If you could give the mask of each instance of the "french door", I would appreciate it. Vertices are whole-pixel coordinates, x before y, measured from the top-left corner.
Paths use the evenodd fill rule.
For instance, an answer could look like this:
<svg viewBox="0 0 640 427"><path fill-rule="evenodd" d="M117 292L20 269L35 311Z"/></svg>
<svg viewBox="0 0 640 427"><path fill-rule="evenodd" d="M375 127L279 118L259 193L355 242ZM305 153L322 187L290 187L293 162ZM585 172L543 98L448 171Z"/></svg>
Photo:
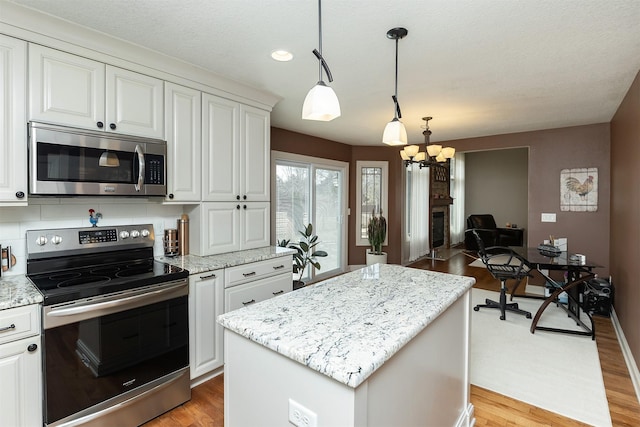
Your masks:
<svg viewBox="0 0 640 427"><path fill-rule="evenodd" d="M302 278L306 282L316 280L346 271L347 223L345 215L346 211L348 186L348 164L329 160L273 151L272 156L272 234L275 244L285 239L295 243L302 237L299 232L311 223L320 243L315 249L327 251L328 257L316 258L322 268L318 270L309 267Z"/></svg>

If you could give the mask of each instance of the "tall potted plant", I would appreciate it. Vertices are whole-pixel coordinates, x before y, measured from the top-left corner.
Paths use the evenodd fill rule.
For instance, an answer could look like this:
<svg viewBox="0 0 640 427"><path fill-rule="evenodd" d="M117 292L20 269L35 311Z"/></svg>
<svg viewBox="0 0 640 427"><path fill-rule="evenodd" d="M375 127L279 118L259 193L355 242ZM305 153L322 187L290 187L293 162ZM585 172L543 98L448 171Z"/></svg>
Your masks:
<svg viewBox="0 0 640 427"><path fill-rule="evenodd" d="M387 253L382 251L382 246L386 238L387 226L386 220L381 211L377 215L373 209L372 215L369 221L367 229L368 239L372 249L367 249L366 260L367 265L379 263L387 263Z"/></svg>
<svg viewBox="0 0 640 427"><path fill-rule="evenodd" d="M313 227L310 222L304 229L299 231L299 232L302 237L298 243L292 243L287 246L294 249L297 251L293 257L294 262L293 269L294 274L298 274L298 279L294 281L294 290L305 286L303 279L306 268L310 265L314 268L320 270L321 266L316 258L329 256L326 251L319 250L315 250L315 248L319 243L317 235L313 234Z"/></svg>

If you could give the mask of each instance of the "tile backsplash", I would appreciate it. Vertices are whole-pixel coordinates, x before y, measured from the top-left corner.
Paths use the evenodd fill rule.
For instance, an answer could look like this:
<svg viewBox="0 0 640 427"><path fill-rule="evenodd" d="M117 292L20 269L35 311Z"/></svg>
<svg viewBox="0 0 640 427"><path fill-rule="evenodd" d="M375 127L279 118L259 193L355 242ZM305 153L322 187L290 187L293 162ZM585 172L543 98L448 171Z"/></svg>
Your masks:
<svg viewBox="0 0 640 427"><path fill-rule="evenodd" d="M26 273L26 231L39 229L83 227L91 227L89 220L89 208L103 214L98 223L99 227L114 225L143 224L153 224L156 237L154 248L154 255L159 256L163 255L162 237L166 228L176 228L177 220L183 212L184 205L170 205L162 204L162 200L130 198L30 198L28 207L0 207L0 243L2 247L11 246L12 252L16 259L16 265L1 274L6 275L21 275Z"/></svg>

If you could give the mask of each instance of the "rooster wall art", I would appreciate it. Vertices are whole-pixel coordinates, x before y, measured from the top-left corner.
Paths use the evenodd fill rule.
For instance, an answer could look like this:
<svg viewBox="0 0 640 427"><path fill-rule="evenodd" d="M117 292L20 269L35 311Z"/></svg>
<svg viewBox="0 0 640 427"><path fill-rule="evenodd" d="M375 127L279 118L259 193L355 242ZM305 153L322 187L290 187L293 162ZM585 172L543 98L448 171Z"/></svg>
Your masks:
<svg viewBox="0 0 640 427"><path fill-rule="evenodd" d="M566 185L567 189L574 192L580 196L581 200L585 200L588 193L593 190L593 182L594 178L590 175L582 183L576 178L572 176L566 178Z"/></svg>
<svg viewBox="0 0 640 427"><path fill-rule="evenodd" d="M580 168L578 169L565 169L561 171L561 211L583 211L593 212L597 210L597 168Z"/></svg>

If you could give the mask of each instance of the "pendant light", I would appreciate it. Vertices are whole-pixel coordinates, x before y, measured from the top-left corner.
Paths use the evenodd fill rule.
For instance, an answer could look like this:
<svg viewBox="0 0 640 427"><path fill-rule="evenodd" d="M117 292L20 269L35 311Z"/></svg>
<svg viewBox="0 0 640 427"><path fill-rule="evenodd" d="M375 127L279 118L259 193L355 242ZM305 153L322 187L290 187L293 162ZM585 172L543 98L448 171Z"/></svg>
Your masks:
<svg viewBox="0 0 640 427"><path fill-rule="evenodd" d="M335 93L331 87L327 86L323 80L323 68L326 72L329 82L333 81L331 73L327 64L322 55L322 35L321 0L318 0L319 39L319 50L314 49L313 53L317 58L319 62L319 79L317 83L308 93L304 100L302 112L302 118L307 120L330 121L340 116L341 114L339 102Z"/></svg>
<svg viewBox="0 0 640 427"><path fill-rule="evenodd" d="M387 32L387 37L396 41L395 68L395 93L392 97L395 107L395 116L385 127L383 135L383 143L390 145L407 145L407 134L404 124L399 119L402 117L397 97L398 77L398 41L403 38L408 34L408 30L404 28L398 27L392 29Z"/></svg>

